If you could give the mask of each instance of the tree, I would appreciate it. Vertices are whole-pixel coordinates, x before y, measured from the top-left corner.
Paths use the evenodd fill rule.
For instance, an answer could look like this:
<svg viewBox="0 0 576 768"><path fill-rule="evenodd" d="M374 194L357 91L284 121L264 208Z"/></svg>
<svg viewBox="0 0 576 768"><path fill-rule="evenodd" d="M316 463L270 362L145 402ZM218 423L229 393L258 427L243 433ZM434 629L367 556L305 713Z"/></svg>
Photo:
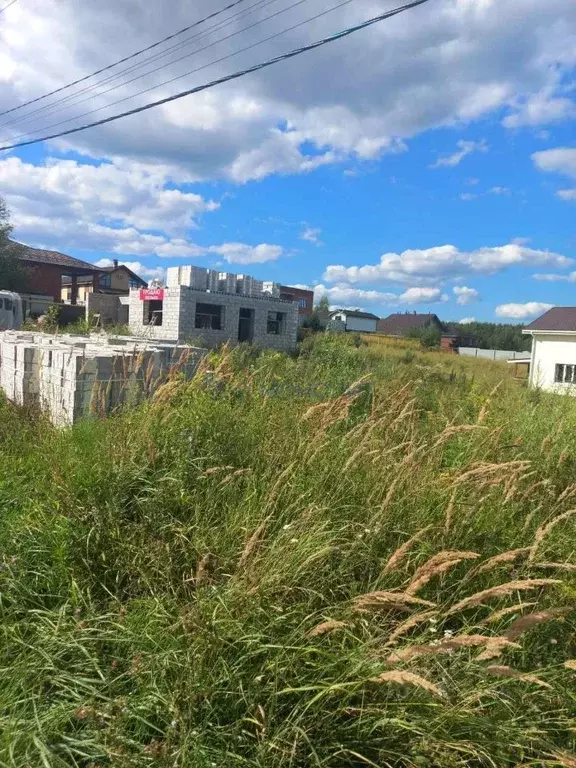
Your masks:
<svg viewBox="0 0 576 768"><path fill-rule="evenodd" d="M325 294L320 299L315 308L316 312L330 312L330 306L328 298Z"/></svg>
<svg viewBox="0 0 576 768"><path fill-rule="evenodd" d="M435 325L429 324L428 325L417 327L410 330L407 335L409 338L418 339L424 347L429 348L439 347L441 339L440 331Z"/></svg>
<svg viewBox="0 0 576 768"><path fill-rule="evenodd" d="M27 271L23 264L18 258L19 245L10 239L12 231L9 211L4 199L0 197L0 290L22 291L26 290L28 280Z"/></svg>

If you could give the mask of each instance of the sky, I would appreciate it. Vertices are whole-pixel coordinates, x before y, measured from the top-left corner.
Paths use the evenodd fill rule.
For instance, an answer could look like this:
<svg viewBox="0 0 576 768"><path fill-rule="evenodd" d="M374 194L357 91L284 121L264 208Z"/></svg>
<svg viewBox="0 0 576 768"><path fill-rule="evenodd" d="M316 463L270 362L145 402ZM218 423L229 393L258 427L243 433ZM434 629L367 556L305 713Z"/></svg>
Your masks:
<svg viewBox="0 0 576 768"><path fill-rule="evenodd" d="M444 320L525 322L555 305L576 305L576 1L560 0L430 0L425 4L333 43L245 77L97 128L0 154L0 192L11 209L15 239L33 246L55 249L102 266L116 258L147 279L162 278L168 265L194 264L288 284L314 287L316 299L326 294L332 306L364 309L382 316L399 311L435 312ZM241 0L233 7L149 52L120 66L45 99L0 116L0 145L84 124L199 85L326 36L395 7L395 0ZM113 63L229 5L232 0L172 0L168 5L137 0L18 0L0 15L0 112L12 109Z"/></svg>

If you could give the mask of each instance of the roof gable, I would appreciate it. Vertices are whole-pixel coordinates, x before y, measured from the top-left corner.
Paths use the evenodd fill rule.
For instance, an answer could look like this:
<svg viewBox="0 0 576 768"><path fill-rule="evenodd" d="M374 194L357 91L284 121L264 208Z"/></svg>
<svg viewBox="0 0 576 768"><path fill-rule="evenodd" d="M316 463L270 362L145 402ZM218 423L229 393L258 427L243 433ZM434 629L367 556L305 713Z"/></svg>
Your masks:
<svg viewBox="0 0 576 768"><path fill-rule="evenodd" d="M103 271L94 265L64 254L60 252L36 248L12 241L17 248L15 254L19 259L27 263L51 265L66 268L79 269L97 273Z"/></svg>
<svg viewBox="0 0 576 768"><path fill-rule="evenodd" d="M408 313L394 313L378 321L378 330L384 334L401 335L413 329L424 327L430 324L436 325L440 329L442 324L439 319L435 314L413 313Z"/></svg>
<svg viewBox="0 0 576 768"><path fill-rule="evenodd" d="M337 309L331 313L331 315L338 314L343 314L349 317L378 320L380 319L377 315L359 310Z"/></svg>

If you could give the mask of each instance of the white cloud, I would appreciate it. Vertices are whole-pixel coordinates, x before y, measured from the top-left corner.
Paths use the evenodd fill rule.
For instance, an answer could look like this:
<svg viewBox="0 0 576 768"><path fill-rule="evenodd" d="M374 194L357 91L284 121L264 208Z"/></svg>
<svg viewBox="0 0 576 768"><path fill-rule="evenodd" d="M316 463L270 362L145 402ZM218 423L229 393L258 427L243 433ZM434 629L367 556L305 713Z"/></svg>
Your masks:
<svg viewBox="0 0 576 768"><path fill-rule="evenodd" d="M437 284L447 279L455 279L478 274L496 274L509 267L546 265L561 268L570 266L573 262L563 255L548 251L537 250L515 244L493 247L484 247L471 251L461 251L453 245L446 245L423 249L410 249L399 254L393 253L386 253L381 256L379 263L373 265L355 266L329 265L324 272L324 280L333 283L363 284L367 285L387 281L427 284Z"/></svg>
<svg viewBox="0 0 576 768"><path fill-rule="evenodd" d="M541 314L552 308L555 305L542 302L533 301L525 303L513 303L503 304L496 307L495 312L496 316L504 318L519 319L519 320L536 316Z"/></svg>
<svg viewBox="0 0 576 768"><path fill-rule="evenodd" d="M552 149L539 151L532 154L532 159L536 167L540 170L546 172L554 172L572 179L576 179L576 148L559 147ZM576 201L576 188L561 189L556 192L557 196L566 201Z"/></svg>
<svg viewBox="0 0 576 768"><path fill-rule="evenodd" d="M465 317L457 321L461 324L468 324L476 322L476 318L474 317Z"/></svg>
<svg viewBox="0 0 576 768"><path fill-rule="evenodd" d="M150 281L156 279L164 281L165 277L165 269L161 267L147 267L139 262L119 261L119 265L123 265L147 281ZM113 266L113 260L105 258L95 261L95 265L99 267L108 267Z"/></svg>
<svg viewBox="0 0 576 768"><path fill-rule="evenodd" d="M533 278L540 281L551 282L576 282L576 270L568 274L552 273L536 273L532 275Z"/></svg>
<svg viewBox="0 0 576 768"><path fill-rule="evenodd" d="M472 141L459 140L457 143L458 150L452 154L447 156L441 157L433 164L430 166L431 168L446 167L452 167L456 166L468 155L474 152L488 152L488 146L484 140L476 142Z"/></svg>
<svg viewBox="0 0 576 768"><path fill-rule="evenodd" d="M480 294L476 289L465 286L454 286L453 291L457 298L457 303L460 305L468 305L476 302L480 300Z"/></svg>
<svg viewBox="0 0 576 768"><path fill-rule="evenodd" d="M538 169L547 172L556 172L576 179L576 148L562 147L558 147L552 149L539 151L532 154L532 159Z"/></svg>
<svg viewBox="0 0 576 768"><path fill-rule="evenodd" d="M388 304L398 302L398 297L396 294L371 290L365 290L354 288L348 285L338 285L330 287L321 284L314 286L315 301L323 296L327 296L331 304L337 305L339 308L343 305L356 307L362 304Z"/></svg>
<svg viewBox="0 0 576 768"><path fill-rule="evenodd" d="M506 195L510 195L511 191L508 187L502 186L493 186L488 190L488 194L497 195L497 196Z"/></svg>
<svg viewBox="0 0 576 768"><path fill-rule="evenodd" d="M256 246L251 246L241 243L225 243L218 246L210 246L205 252L221 255L228 263L241 264L249 264L262 263L275 260L281 257L285 251L280 245L272 245L263 243Z"/></svg>
<svg viewBox="0 0 576 768"><path fill-rule="evenodd" d="M437 126L462 125L508 107L511 124L557 119L568 113L567 94L562 89L562 73L574 64L575 7L572 0L499 0L496 14L494 0L437 0L336 43L224 86L52 143L59 147L72 147L93 157L124 158L149 164L164 164L193 179L227 178L241 183L273 173L298 173L345 159L367 160L404 147L403 141ZM9 108L113 61L191 22L189 2L174 0L167 15L163 7L138 0L102 0L98 3L69 4L50 0L30 0L12 5L2 16L0 28L0 103ZM204 29L206 45L185 51L191 58L169 64L160 72L144 74L158 65L142 68L143 79L104 95L92 91L90 102L75 108L68 102L60 112L12 126L16 134L29 127L38 128L130 96L140 88L152 88L148 95L94 114L94 118L176 91L185 84L197 84L318 38L390 8L389 0L373 0L369 7L351 4L225 61L226 57L327 8L323 0L309 0L305 7L294 8L279 19L265 20L270 11L263 6L252 12L249 26L241 15L221 19ZM214 9L212 0L197 0L193 16L197 20ZM171 85L161 86L161 81L193 70L201 70Z"/></svg>
<svg viewBox="0 0 576 768"><path fill-rule="evenodd" d="M475 199L479 196L477 195L479 194L466 192L460 194L460 199L464 201L470 201Z"/></svg>
<svg viewBox="0 0 576 768"><path fill-rule="evenodd" d="M300 239L304 241L310 242L319 247L323 245L320 239L321 229L307 226L300 235Z"/></svg>
<svg viewBox="0 0 576 768"><path fill-rule="evenodd" d="M440 288L417 287L413 287L406 290L399 298L401 303L410 304L433 303L444 302L448 300L448 296L441 292Z"/></svg>
<svg viewBox="0 0 576 768"><path fill-rule="evenodd" d="M559 83L555 82L516 105L517 111L505 117L501 124L508 128L518 128L524 126L535 126L559 122L576 116L576 104L568 98L556 95L556 89L561 89Z"/></svg>

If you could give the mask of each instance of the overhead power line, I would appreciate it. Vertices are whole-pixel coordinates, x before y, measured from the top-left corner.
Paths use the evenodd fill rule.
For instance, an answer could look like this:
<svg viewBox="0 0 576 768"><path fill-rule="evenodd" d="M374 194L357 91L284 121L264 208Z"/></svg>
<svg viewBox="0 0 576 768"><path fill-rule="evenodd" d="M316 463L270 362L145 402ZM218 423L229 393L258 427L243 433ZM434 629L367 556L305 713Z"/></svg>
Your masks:
<svg viewBox="0 0 576 768"><path fill-rule="evenodd" d="M11 0L7 5L0 9L0 14L7 10L10 6L14 4L17 0Z"/></svg>
<svg viewBox="0 0 576 768"><path fill-rule="evenodd" d="M105 85L137 70L166 56L173 51L188 45L195 40L200 40L208 36L212 31L219 31L245 15L249 15L254 9L259 10L279 0L258 0L255 4L219 23L161 52L100 81L48 104L0 124L0 129L19 123L39 114L43 116L60 112L67 107L75 107L98 96L102 96L110 92L126 86L133 82L200 53L213 47L263 23L309 0L299 0L288 7L255 22L213 42L201 47L123 82L115 84L106 89L76 100L77 97L95 90L98 86ZM50 128L68 121L67 120L47 126ZM110 106L118 102L113 102Z"/></svg>
<svg viewBox="0 0 576 768"><path fill-rule="evenodd" d="M27 131L15 138L16 141L44 130L48 130L103 110L132 99L183 78L201 71L261 45L330 13L356 0L341 0L343 1L330 8L256 42L218 58L212 60L194 69L143 89L139 91L112 102L76 115L45 126L35 131ZM309 0L298 0L294 3L252 24L226 36L203 48L181 57L175 61L184 59L244 32L249 30L296 7L301 5ZM145 76L140 75L122 84L126 85ZM102 95L115 89L119 86L115 86L98 95ZM152 74L164 67L161 67L144 74ZM82 103L91 97L87 99L82 99L78 104ZM276 0L267 0L267 4Z"/></svg>
<svg viewBox="0 0 576 768"><path fill-rule="evenodd" d="M408 10L424 4L430 0L413 0L413 1L338 32L334 34L231 74L226 75L206 83L132 109L128 111L104 118L100 120L53 134L0 147L0 152L34 144L72 134L103 125L180 99L185 97L231 81L310 51L345 37Z"/></svg>
<svg viewBox="0 0 576 768"><path fill-rule="evenodd" d="M83 82L124 63L169 41L228 11L246 0L235 0L226 6L191 24L182 28L168 36L117 61L78 79L58 88L10 109L0 112L0 116L6 115L54 95ZM4 9L0 10L0 14L16 1L12 0Z"/></svg>

